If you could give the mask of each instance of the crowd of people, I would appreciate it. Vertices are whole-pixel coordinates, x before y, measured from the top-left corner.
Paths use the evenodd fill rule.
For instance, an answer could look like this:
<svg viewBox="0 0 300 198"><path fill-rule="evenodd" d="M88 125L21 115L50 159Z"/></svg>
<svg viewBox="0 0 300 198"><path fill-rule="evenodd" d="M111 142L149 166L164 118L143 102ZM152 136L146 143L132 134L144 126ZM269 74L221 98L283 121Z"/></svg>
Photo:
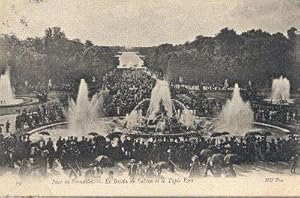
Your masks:
<svg viewBox="0 0 300 198"><path fill-rule="evenodd" d="M107 73L103 79L101 83L101 87L110 91L108 96L105 100L105 105L104 103L105 111L107 116L123 116L131 112L138 103L143 99L150 98L152 89L155 83L155 78L159 78L161 74L149 71L145 72L138 70L114 70ZM182 87L177 88L171 82L170 87L172 98L177 99L184 103L188 108L194 110L195 115L204 116L213 116L216 108L220 108L220 104L216 102L205 97L198 97L191 102L187 102L175 96L178 94L184 93L189 90L184 91Z"/></svg>
<svg viewBox="0 0 300 198"><path fill-rule="evenodd" d="M204 117L214 117L218 115L222 109L222 104L214 99L212 98L208 98L203 95L199 96L189 95L191 94L185 94L185 97L188 97L188 99L186 99L177 95L176 98L182 102L185 106L186 107L192 111L195 116Z"/></svg>
<svg viewBox="0 0 300 198"><path fill-rule="evenodd" d="M106 100L104 105L107 116L115 116L126 115L126 113L130 113L133 108L143 99L150 98L152 87L154 86L155 80L151 76L144 72L131 70L118 70L109 72L104 78L103 81L103 86L110 91L110 93Z"/></svg>
<svg viewBox="0 0 300 198"><path fill-rule="evenodd" d="M44 125L51 124L56 122L63 121L65 117L64 116L63 108L60 103L47 103L43 104L37 108L29 109L24 109L20 114L16 116L15 127L17 133L23 133L25 129L29 129L30 130L37 127Z"/></svg>
<svg viewBox="0 0 300 198"><path fill-rule="evenodd" d="M16 94L21 95L26 95L31 93L40 92L46 92L48 88L47 85L47 84L39 82L38 82L34 84L27 81L24 81L24 83L18 83L14 84L14 90Z"/></svg>
<svg viewBox="0 0 300 198"><path fill-rule="evenodd" d="M289 108L288 106L282 105L264 105L254 104L253 103L252 108L254 112L254 116L256 121L264 122L268 122L287 123L294 123L298 122L298 114L297 110L293 108Z"/></svg>
<svg viewBox="0 0 300 198"><path fill-rule="evenodd" d="M298 141L293 135L286 139L281 138L275 139L259 136L249 135L242 137L230 137L224 136L215 138L203 137L154 137L145 139L132 137L128 135L110 139L102 136L88 137L76 137L60 138L55 142L50 138L46 140L42 139L37 142L32 142L29 135L25 133L27 129L33 129L37 127L65 120L63 108L60 103L45 103L37 108L23 110L16 118L15 126L16 134L11 133L9 120L5 125L6 131L0 131L0 166L6 166L14 168L17 164L20 168L19 173L22 178L34 174L46 176L49 169L53 169L59 164L65 170L70 170L70 177L82 175L82 168L95 168L99 170L107 166L113 166L114 162L128 162L128 175L142 174L140 168L147 167L144 173L150 176L159 175L164 166L173 171L177 169L190 170L190 175L200 175L199 171L195 171L202 163L207 161L214 154L221 154L225 156L229 154L236 155L235 163L246 163L251 164L257 161L280 162L291 162L294 174L297 163L297 153L296 149ZM103 106L107 116L120 116L128 114L142 99L150 98L152 89L156 80L146 72L126 70L114 70L106 74L101 83L102 89L109 90L109 94L106 98ZM255 120L260 121L292 122L298 120L296 111L283 109L279 106L270 108L263 105L252 105ZM178 97L188 108L193 110L194 115L203 116L213 116L217 112L221 111L223 105L205 97L191 96L189 102ZM110 159L105 162L95 159ZM176 87L171 86L173 95ZM206 150L210 151L208 156L204 154ZM229 161L232 170L233 161Z"/></svg>
<svg viewBox="0 0 300 198"><path fill-rule="evenodd" d="M22 178L34 174L46 177L48 169L53 170L59 163L64 170L70 170L69 177L77 177L83 174L82 168L101 168L113 166L118 162L127 162L149 168L149 166L155 170L154 175L159 175L164 167L172 171L179 170L187 170L191 169L191 164L196 163L200 166L202 162L206 162L211 155L219 153L224 155L233 154L237 156L234 161L230 160L227 165L232 166L233 163L246 163L251 164L257 161L282 162L289 162L297 157L297 153L296 149L297 141L295 137L291 136L287 139L273 139L269 140L265 137L246 136L244 137L224 137L212 138L196 137L192 138L186 137L164 137L156 138L154 137L145 139L138 137L133 137L124 135L112 138L106 138L102 136L86 137L79 138L74 136L66 138L61 137L55 142L50 138L46 140L43 138L36 142L31 142L29 135L23 135L18 138L14 135L9 135L5 137L0 133L0 158L1 166L7 166L13 168L17 164L20 168L19 174ZM212 152L202 152L208 150ZM210 153L209 157L206 153ZM199 171L198 175L201 175Z"/></svg>
<svg viewBox="0 0 300 198"><path fill-rule="evenodd" d="M145 72L138 70L118 70L116 69L109 72L100 80L91 80L91 84L90 88L94 93L99 88L110 90L109 94L105 100L105 112L107 116L123 116L131 112L132 109L143 99L150 98L151 91L155 83L155 77L162 75L161 73L152 71ZM201 94L197 97L193 96L191 101L186 102L183 98L179 98L176 96L185 93L182 95L190 95L190 92L185 88L171 83L170 86L173 97L184 103L188 108L193 110L194 115L201 116L216 116L222 109L222 104L211 98L203 97L205 95ZM262 122L271 122L290 123L298 121L298 113L293 109L288 109L282 105L275 105L271 106L258 104L257 102L251 102L254 113L254 120ZM37 93L44 93L43 90L62 90L69 93L76 92L77 89L75 84L68 83L57 85L51 82L46 85L40 83L35 86L30 85L27 81L21 86L17 86L19 90L18 92L30 89ZM200 90L214 90L219 91L224 90L228 91L230 88L226 80L223 84L215 84L203 83L199 86L204 88ZM246 92L250 94L254 91L248 87Z"/></svg>

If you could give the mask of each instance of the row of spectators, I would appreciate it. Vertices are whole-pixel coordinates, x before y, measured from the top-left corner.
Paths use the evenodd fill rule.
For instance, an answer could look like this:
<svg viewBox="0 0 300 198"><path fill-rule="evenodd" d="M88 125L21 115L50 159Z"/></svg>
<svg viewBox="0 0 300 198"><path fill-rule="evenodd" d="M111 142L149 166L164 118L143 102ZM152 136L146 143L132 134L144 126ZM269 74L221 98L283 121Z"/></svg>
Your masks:
<svg viewBox="0 0 300 198"><path fill-rule="evenodd" d="M59 103L46 103L36 108L38 109L24 109L20 114L16 116L15 128L17 133L23 133L25 128L32 129L40 126L49 124L61 121L64 121L64 114L62 105Z"/></svg>
<svg viewBox="0 0 300 198"><path fill-rule="evenodd" d="M36 84L35 85L30 83L27 81L25 81L24 84L19 83L14 85L14 90L16 94L21 95L26 95L31 93L40 92L47 92L47 85L45 83L41 83L39 82Z"/></svg>
<svg viewBox="0 0 300 198"><path fill-rule="evenodd" d="M93 138L88 138L84 137L80 138L75 137L59 138L55 143L50 138L46 141L43 139L37 142L31 142L29 136L22 136L18 139L13 135L5 137L0 133L0 158L1 166L5 166L14 167L16 163L21 164L23 160L31 161L30 165L42 173L40 175L45 175L48 167L52 169L55 161L61 164L64 169L71 169L72 171L79 172L81 167L88 167L91 163L95 163L95 159L99 156L106 156L116 162L132 159L139 161L143 164L147 164L149 161L156 163L163 161L170 161L183 169L188 169L191 162L192 156L196 155L201 159L208 156L202 156L201 151L205 150L209 150L213 153L217 153L226 154L230 153L238 156L236 163L252 163L256 161L287 162L296 154L297 139L291 135L288 139L273 139L269 140L265 137L246 136L244 137L228 137L208 138L201 137L197 138L179 137L170 137L143 139L126 136L117 137L109 139L102 136L96 136Z"/></svg>
<svg viewBox="0 0 300 198"><path fill-rule="evenodd" d="M151 76L144 72L132 70L116 70L108 73L103 79L103 86L110 91L110 93L105 102L104 107L108 116L115 116L126 115L126 113L130 113L133 109L141 100L146 98L150 98L152 87L154 86L155 80Z"/></svg>
<svg viewBox="0 0 300 198"><path fill-rule="evenodd" d="M290 108L285 105L273 105L269 106L265 105L253 104L252 107L253 110L255 115L254 116L256 121L264 122L268 122L287 123L293 123L298 122L299 119L297 110L293 108Z"/></svg>

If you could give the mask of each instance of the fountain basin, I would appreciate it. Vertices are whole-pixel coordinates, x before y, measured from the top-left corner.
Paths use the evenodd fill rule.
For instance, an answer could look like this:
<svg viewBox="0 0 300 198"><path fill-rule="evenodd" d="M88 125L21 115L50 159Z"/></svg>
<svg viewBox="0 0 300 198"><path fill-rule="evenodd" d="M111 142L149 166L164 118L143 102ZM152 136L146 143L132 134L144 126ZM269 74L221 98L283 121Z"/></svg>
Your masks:
<svg viewBox="0 0 300 198"><path fill-rule="evenodd" d="M15 106L23 103L25 101L22 99L13 99L9 101L7 101L4 103L0 103L0 107Z"/></svg>
<svg viewBox="0 0 300 198"><path fill-rule="evenodd" d="M204 131L189 131L182 133L156 133L158 132L152 133L146 133L142 131L133 130L129 130L124 128L117 129L117 127L115 123L116 117L111 117L107 118L101 118L101 120L109 126L110 126L111 132L116 131L123 133L132 137L136 137L149 138L153 137L157 138L164 137L197 137L201 136L205 137L209 137L213 133L209 132L205 133ZM79 137L68 128L68 122L61 122L41 127L27 132L30 136L32 142L39 141L42 136L45 139L51 138L54 141L58 140L59 137L67 138L69 136L76 136L80 139L82 137ZM291 131L285 128L269 124L257 122L253 122L254 130L267 131L272 133L272 137L276 138L280 137L281 138L286 137L289 133ZM201 121L206 121L206 124L215 123L216 118L205 117L201 117L196 120ZM87 131L80 135L87 137L90 132L98 132L98 134L104 136L110 133L103 133L101 129L97 131ZM44 135L38 134L43 131L47 131L51 135ZM122 118L117 118L120 119Z"/></svg>
<svg viewBox="0 0 300 198"><path fill-rule="evenodd" d="M294 100L292 99L282 100L270 99L266 98L265 100L264 98L264 102L268 104L277 105L287 105L294 104Z"/></svg>
<svg viewBox="0 0 300 198"><path fill-rule="evenodd" d="M3 108L15 107L19 107L23 106L36 104L40 102L39 101L37 98L27 97L24 96L20 97L15 97L17 98L7 103L0 104L0 109Z"/></svg>

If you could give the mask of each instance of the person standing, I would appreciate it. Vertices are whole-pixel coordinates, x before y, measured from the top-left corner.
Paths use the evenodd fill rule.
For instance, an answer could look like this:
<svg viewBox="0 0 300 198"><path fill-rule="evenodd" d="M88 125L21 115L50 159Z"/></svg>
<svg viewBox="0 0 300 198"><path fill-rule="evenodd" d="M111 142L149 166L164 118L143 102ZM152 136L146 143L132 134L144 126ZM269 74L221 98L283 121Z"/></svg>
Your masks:
<svg viewBox="0 0 300 198"><path fill-rule="evenodd" d="M197 156L193 156L191 160L192 160L192 163L190 165L189 177L192 178L199 177L200 175L201 169L200 171L200 166L199 157Z"/></svg>
<svg viewBox="0 0 300 198"><path fill-rule="evenodd" d="M137 172L137 167L138 169L135 159L131 159L128 164L127 169L128 167L128 174L130 178L134 178L136 176Z"/></svg>
<svg viewBox="0 0 300 198"><path fill-rule="evenodd" d="M2 128L0 126L0 142L2 142L4 138L4 135L2 133Z"/></svg>
<svg viewBox="0 0 300 198"><path fill-rule="evenodd" d="M298 155L297 154L294 156L292 156L291 161L291 173L295 174L296 172L297 165Z"/></svg>
<svg viewBox="0 0 300 198"><path fill-rule="evenodd" d="M74 174L76 180L77 177L82 175L80 165L79 167L78 160L80 153L79 149L77 148L75 143L73 141L71 144L69 160L69 167L71 170L70 174L69 175L70 179Z"/></svg>
<svg viewBox="0 0 300 198"><path fill-rule="evenodd" d="M31 169L31 165L29 160L27 159L23 159L20 166L19 170L19 174L18 172L20 179L21 177L21 180L28 178L30 175L32 170Z"/></svg>
<svg viewBox="0 0 300 198"><path fill-rule="evenodd" d="M48 160L49 168L52 169L53 167L53 166L55 159L55 150L53 146L54 145L51 145L47 146L47 151L49 152L48 156Z"/></svg>
<svg viewBox="0 0 300 198"><path fill-rule="evenodd" d="M40 176L45 177L47 176L47 160L49 152L50 151L45 150L43 151L42 151L40 156L39 157L39 172Z"/></svg>
<svg viewBox="0 0 300 198"><path fill-rule="evenodd" d="M147 178L154 178L155 176L155 170L153 166L153 161L149 161L148 164L148 168L147 166L146 173L145 174Z"/></svg>
<svg viewBox="0 0 300 198"><path fill-rule="evenodd" d="M7 120L6 125L6 133L9 133L10 125L11 125L9 120Z"/></svg>

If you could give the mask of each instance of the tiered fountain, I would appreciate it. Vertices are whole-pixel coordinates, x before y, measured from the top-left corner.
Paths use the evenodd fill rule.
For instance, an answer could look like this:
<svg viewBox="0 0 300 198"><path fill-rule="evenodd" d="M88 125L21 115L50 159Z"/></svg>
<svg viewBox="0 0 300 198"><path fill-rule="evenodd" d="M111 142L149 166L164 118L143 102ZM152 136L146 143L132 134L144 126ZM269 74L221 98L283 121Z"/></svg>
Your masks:
<svg viewBox="0 0 300 198"><path fill-rule="evenodd" d="M127 115L125 119L127 123L126 125L128 129L132 130L136 130L141 132L160 133L165 133L182 132L183 127L186 130L195 129L195 119L191 112L180 102L171 98L170 88L168 82L164 80L157 79L156 84L152 90L150 99L146 99L140 102L129 115ZM144 110L143 107L147 107L148 105L147 111Z"/></svg>
<svg viewBox="0 0 300 198"><path fill-rule="evenodd" d="M291 103L294 101L291 99L290 98L290 83L288 79L287 78L283 78L283 76L279 76L281 77L277 79L273 79L272 86L271 102L274 104Z"/></svg>
<svg viewBox="0 0 300 198"><path fill-rule="evenodd" d="M0 107L13 106L18 105L24 102L23 99L16 99L14 94L13 91L11 84L10 77L10 73L8 68L5 73L2 75L0 75Z"/></svg>

